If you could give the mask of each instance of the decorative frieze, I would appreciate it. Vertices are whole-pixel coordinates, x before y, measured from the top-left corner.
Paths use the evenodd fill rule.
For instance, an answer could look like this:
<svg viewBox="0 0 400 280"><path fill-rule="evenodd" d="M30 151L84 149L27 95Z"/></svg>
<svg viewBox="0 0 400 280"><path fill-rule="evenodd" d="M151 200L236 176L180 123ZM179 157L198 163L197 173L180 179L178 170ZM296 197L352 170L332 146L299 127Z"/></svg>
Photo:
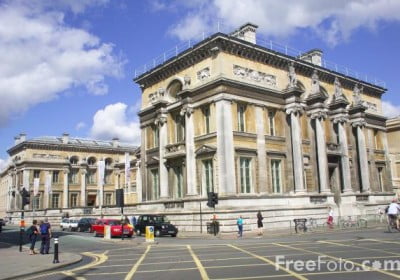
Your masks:
<svg viewBox="0 0 400 280"><path fill-rule="evenodd" d="M258 71L243 67L237 65L233 65L233 71L234 75L235 75L242 79L246 79L252 81L262 83L268 86L272 87L276 87L276 76L268 74Z"/></svg>
<svg viewBox="0 0 400 280"><path fill-rule="evenodd" d="M366 109L376 112L379 110L377 110L377 106L376 104L371 102L366 101L362 104L366 107L368 108Z"/></svg>
<svg viewBox="0 0 400 280"><path fill-rule="evenodd" d="M157 103L158 102L162 100L164 100L165 94L165 89L163 88L159 88L156 92L149 94L149 100L151 104Z"/></svg>
<svg viewBox="0 0 400 280"><path fill-rule="evenodd" d="M203 81L210 77L211 73L210 72L210 68L208 67L205 68L197 72L197 78L199 81Z"/></svg>

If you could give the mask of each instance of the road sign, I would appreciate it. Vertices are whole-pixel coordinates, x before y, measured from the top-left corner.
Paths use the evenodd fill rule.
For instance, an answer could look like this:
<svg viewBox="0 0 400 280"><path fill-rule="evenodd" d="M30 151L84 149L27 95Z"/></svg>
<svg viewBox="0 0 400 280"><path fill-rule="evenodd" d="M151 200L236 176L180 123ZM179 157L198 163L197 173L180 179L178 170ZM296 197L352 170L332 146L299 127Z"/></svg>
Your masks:
<svg viewBox="0 0 400 280"><path fill-rule="evenodd" d="M146 242L154 242L154 226L146 226Z"/></svg>

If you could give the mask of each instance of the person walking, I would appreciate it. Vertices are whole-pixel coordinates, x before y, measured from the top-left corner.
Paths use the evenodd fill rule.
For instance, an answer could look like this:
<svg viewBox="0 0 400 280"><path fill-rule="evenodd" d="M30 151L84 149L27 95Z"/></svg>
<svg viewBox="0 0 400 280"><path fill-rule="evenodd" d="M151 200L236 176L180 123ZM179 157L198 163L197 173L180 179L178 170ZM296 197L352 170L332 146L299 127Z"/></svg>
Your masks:
<svg viewBox="0 0 400 280"><path fill-rule="evenodd" d="M333 217L334 213L332 207L330 207L328 208L329 212L328 215L327 224L330 229L333 229Z"/></svg>
<svg viewBox="0 0 400 280"><path fill-rule="evenodd" d="M238 237L242 237L243 235L243 220L241 215L237 220L238 232Z"/></svg>
<svg viewBox="0 0 400 280"><path fill-rule="evenodd" d="M30 253L28 254L32 255L37 254L34 249L35 249L35 245L37 238L39 234L39 231L37 227L37 220L33 220L32 224L28 229L27 231L29 240L31 243L30 249Z"/></svg>
<svg viewBox="0 0 400 280"><path fill-rule="evenodd" d="M40 254L49 254L50 242L50 240L52 235L51 226L46 217L44 221L45 222L41 221L40 226L41 241Z"/></svg>
<svg viewBox="0 0 400 280"><path fill-rule="evenodd" d="M258 231L258 235L261 236L263 235L263 224L262 219L263 221L263 217L260 210L259 212L258 210L257 217L257 223Z"/></svg>

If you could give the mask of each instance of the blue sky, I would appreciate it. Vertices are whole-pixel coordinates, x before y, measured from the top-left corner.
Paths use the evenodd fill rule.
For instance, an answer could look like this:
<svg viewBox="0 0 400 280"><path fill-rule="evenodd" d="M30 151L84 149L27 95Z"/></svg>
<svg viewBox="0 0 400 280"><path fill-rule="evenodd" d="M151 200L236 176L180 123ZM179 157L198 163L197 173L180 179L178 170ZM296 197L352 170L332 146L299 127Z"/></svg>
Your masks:
<svg viewBox="0 0 400 280"><path fill-rule="evenodd" d="M29 138L47 135L60 135L65 132L73 136L108 140L116 136L123 141L138 144L140 135L137 114L140 107L140 89L132 81L134 71L177 44L198 38L200 34L214 32L218 21L222 29L232 31L244 23L251 22L259 25L258 33L264 38L288 45L303 52L317 47L323 50L325 59L384 81L388 90L383 97L385 115L392 117L400 114L399 80L400 20L400 1L396 0L289 0L285 1L263 0L162 1L139 0L135 1L123 0L57 0L19 0L11 1L0 1L0 169L7 161L7 149L13 145L15 136L24 131Z"/></svg>

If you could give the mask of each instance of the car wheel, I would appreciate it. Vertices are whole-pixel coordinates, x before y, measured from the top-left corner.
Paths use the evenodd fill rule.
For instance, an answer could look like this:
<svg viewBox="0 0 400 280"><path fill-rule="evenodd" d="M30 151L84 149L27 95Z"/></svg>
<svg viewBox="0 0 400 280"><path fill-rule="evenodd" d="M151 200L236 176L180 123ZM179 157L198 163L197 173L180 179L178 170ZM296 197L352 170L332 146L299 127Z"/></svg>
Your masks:
<svg viewBox="0 0 400 280"><path fill-rule="evenodd" d="M127 235L128 238L132 238L132 235Z"/></svg>
<svg viewBox="0 0 400 280"><path fill-rule="evenodd" d="M136 233L137 236L141 236L141 232L139 228L138 230L137 228Z"/></svg>
<svg viewBox="0 0 400 280"><path fill-rule="evenodd" d="M176 233L171 235L172 237L176 237L178 235Z"/></svg>
<svg viewBox="0 0 400 280"><path fill-rule="evenodd" d="M161 235L161 234L160 230L155 230L155 235L156 237L160 237Z"/></svg>

